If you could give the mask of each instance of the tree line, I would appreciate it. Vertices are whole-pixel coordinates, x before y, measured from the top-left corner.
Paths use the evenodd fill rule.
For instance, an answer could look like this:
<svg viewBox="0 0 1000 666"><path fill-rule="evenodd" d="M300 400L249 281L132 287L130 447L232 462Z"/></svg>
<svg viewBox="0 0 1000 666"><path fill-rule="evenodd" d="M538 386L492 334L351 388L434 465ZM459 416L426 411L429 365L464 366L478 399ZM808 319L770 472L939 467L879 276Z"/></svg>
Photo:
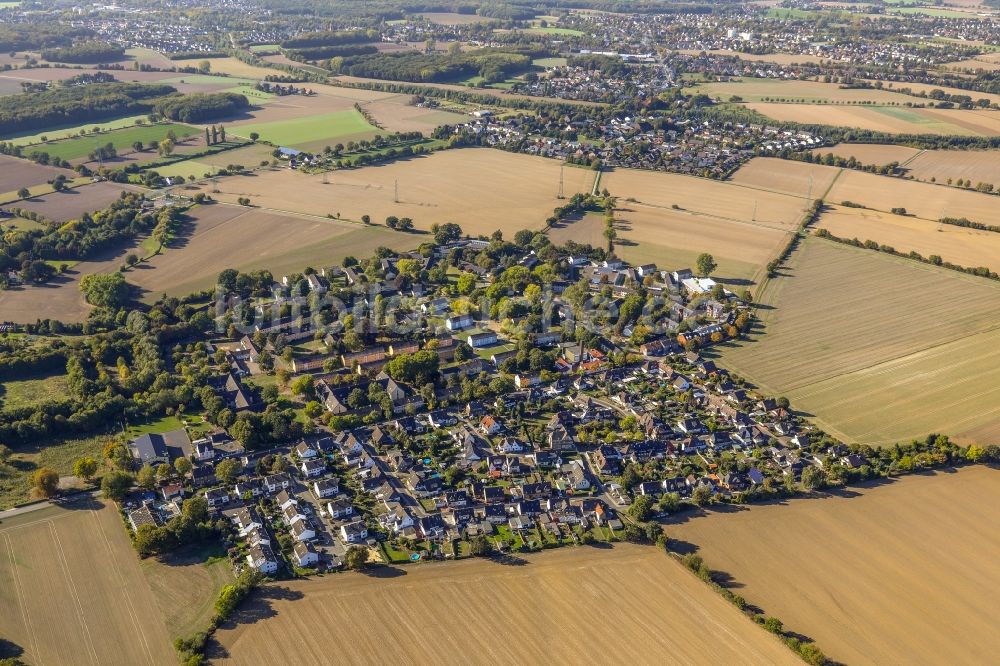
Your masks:
<svg viewBox="0 0 1000 666"><path fill-rule="evenodd" d="M69 46L46 49L41 52L42 59L52 62L62 62L79 64L109 63L123 59L126 51L120 46L97 40L83 42Z"/></svg>

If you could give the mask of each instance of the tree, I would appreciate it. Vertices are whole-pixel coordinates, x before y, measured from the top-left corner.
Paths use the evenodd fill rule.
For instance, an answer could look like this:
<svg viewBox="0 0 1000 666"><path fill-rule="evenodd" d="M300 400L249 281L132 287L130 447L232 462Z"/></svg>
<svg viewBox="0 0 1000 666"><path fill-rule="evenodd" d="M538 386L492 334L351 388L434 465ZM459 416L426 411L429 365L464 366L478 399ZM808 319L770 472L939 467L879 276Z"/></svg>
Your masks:
<svg viewBox="0 0 1000 666"><path fill-rule="evenodd" d="M144 464L139 470L136 475L136 482L142 487L148 489L155 487L156 480L155 471L149 464Z"/></svg>
<svg viewBox="0 0 1000 666"><path fill-rule="evenodd" d="M122 471L113 471L104 476L102 480L101 487L103 497L116 501L121 501L132 486L133 480L131 475Z"/></svg>
<svg viewBox="0 0 1000 666"><path fill-rule="evenodd" d="M260 135L256 132L250 132L249 137L252 142L256 142L258 140Z"/></svg>
<svg viewBox="0 0 1000 666"><path fill-rule="evenodd" d="M698 274L702 277L707 277L718 267L712 255L707 253L701 253L696 260L696 267Z"/></svg>
<svg viewBox="0 0 1000 666"><path fill-rule="evenodd" d="M205 141L206 145L211 145L211 139L208 126L205 129Z"/></svg>
<svg viewBox="0 0 1000 666"><path fill-rule="evenodd" d="M125 263L129 266L135 266L139 262L139 258L137 254L133 253L128 253L125 258Z"/></svg>
<svg viewBox="0 0 1000 666"><path fill-rule="evenodd" d="M178 457L174 462L174 469L180 476L184 477L192 470L193 466L192 462L186 457Z"/></svg>
<svg viewBox="0 0 1000 666"><path fill-rule="evenodd" d="M367 564L368 558L368 548L355 545L348 548L344 558L344 562L348 569L355 570L362 568Z"/></svg>
<svg viewBox="0 0 1000 666"><path fill-rule="evenodd" d="M215 473L217 478L224 483L231 484L238 478L242 471L242 467L239 461L233 458L229 458L220 462L215 468Z"/></svg>
<svg viewBox="0 0 1000 666"><path fill-rule="evenodd" d="M59 482L59 474L54 469L43 467L37 470L33 473L31 478L33 486L45 497L51 497L55 495L58 490Z"/></svg>
<svg viewBox="0 0 1000 666"><path fill-rule="evenodd" d="M23 187L18 190L17 195L20 199L28 199L30 196L30 192L27 187Z"/></svg>
<svg viewBox="0 0 1000 666"><path fill-rule="evenodd" d="M489 556L493 553L494 549L493 543L484 535L480 534L471 540L470 545L470 554L474 556L485 557Z"/></svg>
<svg viewBox="0 0 1000 666"><path fill-rule="evenodd" d="M87 274L80 280L80 287L83 292L88 303L100 307L116 308L123 305L128 296L128 286L124 277L118 272L106 274Z"/></svg>
<svg viewBox="0 0 1000 666"><path fill-rule="evenodd" d="M293 393L305 397L312 397L315 393L315 378L311 375L301 375L293 380L290 387Z"/></svg>
<svg viewBox="0 0 1000 666"><path fill-rule="evenodd" d="M221 142L225 142L226 140L226 131L224 127L220 127L220 138Z"/></svg>
<svg viewBox="0 0 1000 666"><path fill-rule="evenodd" d="M73 471L76 476L89 482L97 472L99 465L98 461L91 457L84 457L77 460L74 464Z"/></svg>
<svg viewBox="0 0 1000 666"><path fill-rule="evenodd" d="M827 480L827 474L821 469L814 466L808 466L801 472L801 480L802 484L806 489L813 490L825 487Z"/></svg>
<svg viewBox="0 0 1000 666"><path fill-rule="evenodd" d="M692 493L692 501L699 506L703 506L711 501L712 495L711 489L705 485L698 485Z"/></svg>
<svg viewBox="0 0 1000 666"><path fill-rule="evenodd" d="M653 498L649 495L638 495L626 512L637 521L642 522L648 521L651 516L653 505Z"/></svg>
<svg viewBox="0 0 1000 666"><path fill-rule="evenodd" d="M173 152L175 145L174 141L168 138L167 138L160 141L158 147L158 152L160 156L169 156Z"/></svg>

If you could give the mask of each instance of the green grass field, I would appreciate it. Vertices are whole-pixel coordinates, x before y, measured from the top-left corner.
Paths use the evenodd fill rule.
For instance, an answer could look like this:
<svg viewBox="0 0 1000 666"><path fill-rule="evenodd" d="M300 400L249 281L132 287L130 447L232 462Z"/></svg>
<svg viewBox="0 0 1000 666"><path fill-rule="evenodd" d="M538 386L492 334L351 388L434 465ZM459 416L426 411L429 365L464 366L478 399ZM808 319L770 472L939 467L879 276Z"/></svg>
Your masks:
<svg viewBox="0 0 1000 666"><path fill-rule="evenodd" d="M537 58L532 61L533 65L546 68L551 67L562 67L567 65L567 58L561 57L550 57L548 58Z"/></svg>
<svg viewBox="0 0 1000 666"><path fill-rule="evenodd" d="M254 45L249 47L249 50L254 53L266 52L271 51L279 51L281 47L277 44L266 44L262 45Z"/></svg>
<svg viewBox="0 0 1000 666"><path fill-rule="evenodd" d="M36 441L26 445L8 444L13 451L13 455L7 465L0 468L0 510L31 499L31 474L40 467L52 468L62 475L71 475L73 466L76 460L87 455L101 460L104 444L111 440L111 435L97 435L91 437L45 440Z"/></svg>
<svg viewBox="0 0 1000 666"><path fill-rule="evenodd" d="M158 83L170 84L175 83L185 83L195 85L219 85L226 84L229 86L252 86L256 84L256 80L245 78L223 76L217 76L209 74L188 74L160 81Z"/></svg>
<svg viewBox="0 0 1000 666"><path fill-rule="evenodd" d="M261 139L278 145L295 147L318 141L331 140L350 135L378 131L375 127L369 124L361 114L354 110L346 110L297 119L239 126L230 130L233 134L248 137L251 132L259 133Z"/></svg>
<svg viewBox="0 0 1000 666"><path fill-rule="evenodd" d="M98 127L103 131L131 127L141 120L145 119L146 115L135 115L112 120L80 125L72 125L54 128L41 132L16 136L5 140L15 145L24 146L40 143L43 136L50 140L56 140L79 135L82 130L91 131L94 127Z"/></svg>
<svg viewBox="0 0 1000 666"><path fill-rule="evenodd" d="M136 125L131 127L43 144L33 147L33 149L46 152L52 157L68 160L72 160L85 157L99 145L103 146L110 142L121 152L131 151L131 145L138 140L145 144L151 141L161 141L172 130L179 139L201 133L199 129L188 125L177 123L165 123L152 125Z"/></svg>

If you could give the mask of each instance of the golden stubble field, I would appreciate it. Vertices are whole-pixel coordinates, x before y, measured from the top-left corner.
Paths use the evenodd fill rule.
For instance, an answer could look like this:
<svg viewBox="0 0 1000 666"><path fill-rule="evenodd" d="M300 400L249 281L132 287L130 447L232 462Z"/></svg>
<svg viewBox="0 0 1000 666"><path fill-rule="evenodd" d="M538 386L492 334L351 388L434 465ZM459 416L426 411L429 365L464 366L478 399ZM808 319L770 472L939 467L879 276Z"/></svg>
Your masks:
<svg viewBox="0 0 1000 666"><path fill-rule="evenodd" d="M995 111L842 105L824 104L796 104L761 102L750 102L746 106L778 121L860 128L878 132L895 133L989 136L1000 136L1000 112Z"/></svg>
<svg viewBox="0 0 1000 666"><path fill-rule="evenodd" d="M48 508L6 520L0 526L0 635L23 649L25 662L33 664L78 664L135 666L168 664L176 662L169 636L115 508L94 500L67 508Z"/></svg>
<svg viewBox="0 0 1000 666"><path fill-rule="evenodd" d="M849 491L842 495L800 500L695 518L666 528L670 536L694 544L709 567L730 574L739 587L735 590L793 629L814 639L829 658L848 665L901 664L919 665L995 663L1000 644L1000 633L994 629L1000 574L994 558L1000 550L1000 513L994 509L1000 498L1000 470L979 466L952 473L905 477L885 485Z"/></svg>
<svg viewBox="0 0 1000 666"><path fill-rule="evenodd" d="M813 154L824 156L830 154L847 159L853 157L863 164L885 165L895 161L901 164L912 158L922 151L912 147L887 144L860 144L842 143L831 147L825 147L814 150Z"/></svg>
<svg viewBox="0 0 1000 666"><path fill-rule="evenodd" d="M840 173L840 168L782 159L765 157L757 157L752 159L737 170L731 178L731 182L748 187L763 189L813 200L823 197Z"/></svg>
<svg viewBox="0 0 1000 666"><path fill-rule="evenodd" d="M1000 370L1000 323L994 314L1000 310L1000 285L984 279L815 238L807 238L792 257L782 276L771 280L760 299L767 308L759 311L764 335L754 335L750 342L720 348L722 361L731 370L752 380L769 393L787 396L797 408L812 416L821 427L843 440L882 444L943 432L963 440L991 443L1000 432L1000 385L994 380Z"/></svg>
<svg viewBox="0 0 1000 666"><path fill-rule="evenodd" d="M944 224L912 217L864 209L833 206L824 212L815 226L826 229L836 236L849 239L870 240L889 245L902 252L916 251L925 257L938 255L948 262L967 267L987 267L995 271L1000 270L1000 233L990 232Z"/></svg>
<svg viewBox="0 0 1000 666"><path fill-rule="evenodd" d="M240 197L249 197L253 204L275 210L321 216L340 214L342 218L357 221L367 214L375 225L383 225L387 216L410 217L418 229L427 230L435 223L457 222L468 235L490 234L499 229L509 236L521 229L539 229L555 207L565 203L557 199L561 162L485 148L447 150L390 164L330 172L324 184L322 175L309 175L288 169L259 172L253 176L219 179L217 194L210 183L202 188L217 200L233 203ZM591 191L596 173L587 169L566 167L564 171L564 188L566 195ZM420 236L414 236L414 246L420 242Z"/></svg>
<svg viewBox="0 0 1000 666"><path fill-rule="evenodd" d="M980 182L990 183L1000 187L1000 150L974 150L966 151L944 150L929 150L922 152L905 165L908 174L918 180L927 181L933 178L939 183L946 183L950 178L953 182L959 179L972 181L973 187Z"/></svg>
<svg viewBox="0 0 1000 666"><path fill-rule="evenodd" d="M334 662L344 664L401 663L476 664L508 662L559 664L599 663L750 664L801 664L795 655L659 549L617 544L613 549L567 548L528 557L522 566L508 566L481 559L406 567L397 577L378 577L355 573L288 583L265 592L242 613L246 622L222 629L215 635L220 644L212 663L225 664Z"/></svg>
<svg viewBox="0 0 1000 666"><path fill-rule="evenodd" d="M896 207L904 207L908 213L929 220L937 220L943 217L965 217L972 221L990 224L995 223L1000 201L996 196L944 185L917 182L851 170L846 170L837 180L826 198L829 203L838 204L848 200L876 210L888 211Z"/></svg>
<svg viewBox="0 0 1000 666"><path fill-rule="evenodd" d="M345 256L368 257L378 245L400 250L417 247L422 236L395 232L384 227L368 227L350 222L221 204L209 204L192 209L189 222L177 244L125 274L127 281L141 289L147 301L163 295L182 295L211 287L222 268L235 268L241 270L268 269L279 279L283 273L300 271L308 266L322 267L340 263Z"/></svg>

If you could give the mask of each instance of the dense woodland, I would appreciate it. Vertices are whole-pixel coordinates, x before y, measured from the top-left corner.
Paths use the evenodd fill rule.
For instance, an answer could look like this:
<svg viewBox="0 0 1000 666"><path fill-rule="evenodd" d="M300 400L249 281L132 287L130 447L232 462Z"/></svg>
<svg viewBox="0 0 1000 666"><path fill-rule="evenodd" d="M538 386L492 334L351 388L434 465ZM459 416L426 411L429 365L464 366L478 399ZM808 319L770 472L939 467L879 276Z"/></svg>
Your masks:
<svg viewBox="0 0 1000 666"><path fill-rule="evenodd" d="M42 92L0 96L0 134L6 135L49 128L55 126L88 123L134 114L146 113L153 109L156 100L176 92L173 87L163 84L106 83L77 87L57 88Z"/></svg>
<svg viewBox="0 0 1000 666"><path fill-rule="evenodd" d="M333 58L328 62L332 71L353 76L415 82L447 82L480 75L487 82L499 82L530 67L532 56L523 54L483 49L465 53L443 53L425 54L421 53L381 54L343 58Z"/></svg>
<svg viewBox="0 0 1000 666"><path fill-rule="evenodd" d="M0 24L0 52L7 52L34 49L40 49L70 46L75 39L91 37L95 34L90 29L63 25L57 23L43 22L44 23L20 24L16 23L8 24Z"/></svg>
<svg viewBox="0 0 1000 666"><path fill-rule="evenodd" d="M208 93L204 94L193 94L167 98L157 103L154 108L154 112L166 118L183 122L203 122L230 116L249 107L250 103L244 95L235 93Z"/></svg>
<svg viewBox="0 0 1000 666"><path fill-rule="evenodd" d="M69 46L46 49L41 52L42 58L51 62L61 62L79 64L90 64L114 62L123 59L126 51L120 46L101 41L89 41Z"/></svg>

